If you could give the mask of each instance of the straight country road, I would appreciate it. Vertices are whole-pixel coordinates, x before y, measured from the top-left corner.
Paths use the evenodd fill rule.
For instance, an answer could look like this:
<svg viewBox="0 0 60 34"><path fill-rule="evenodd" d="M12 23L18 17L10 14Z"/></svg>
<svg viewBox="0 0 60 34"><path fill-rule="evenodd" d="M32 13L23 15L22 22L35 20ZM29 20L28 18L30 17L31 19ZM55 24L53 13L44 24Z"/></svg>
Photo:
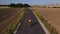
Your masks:
<svg viewBox="0 0 60 34"><path fill-rule="evenodd" d="M40 24L36 17L30 9L26 8L25 11L25 13L20 23L22 24L20 25L17 32L15 33L18 34L46 34ZM31 21L29 25L29 19Z"/></svg>

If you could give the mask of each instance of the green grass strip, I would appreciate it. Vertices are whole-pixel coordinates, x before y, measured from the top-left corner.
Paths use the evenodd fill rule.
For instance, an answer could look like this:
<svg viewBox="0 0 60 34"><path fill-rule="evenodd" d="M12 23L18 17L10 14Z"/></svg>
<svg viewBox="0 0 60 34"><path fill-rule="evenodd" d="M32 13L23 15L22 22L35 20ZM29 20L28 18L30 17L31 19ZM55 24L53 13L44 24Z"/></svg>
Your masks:
<svg viewBox="0 0 60 34"><path fill-rule="evenodd" d="M24 10L21 11L21 12L14 22L9 25L4 31L3 34L13 34L13 33L16 29L17 25L20 23L22 16L23 18Z"/></svg>
<svg viewBox="0 0 60 34"><path fill-rule="evenodd" d="M39 12L33 9L32 9L38 17L47 28L51 34L58 34L58 33L55 28L50 24L52 23L48 23L48 20L46 20L41 16Z"/></svg>

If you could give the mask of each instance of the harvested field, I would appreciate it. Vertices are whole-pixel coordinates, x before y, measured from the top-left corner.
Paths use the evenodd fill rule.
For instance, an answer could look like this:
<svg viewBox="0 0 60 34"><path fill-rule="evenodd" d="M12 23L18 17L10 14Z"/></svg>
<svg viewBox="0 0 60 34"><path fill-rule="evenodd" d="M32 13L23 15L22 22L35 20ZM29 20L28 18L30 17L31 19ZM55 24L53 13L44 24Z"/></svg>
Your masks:
<svg viewBox="0 0 60 34"><path fill-rule="evenodd" d="M0 6L0 9L9 8L11 7L5 6Z"/></svg>
<svg viewBox="0 0 60 34"><path fill-rule="evenodd" d="M60 8L39 8L35 7L37 8L31 8L39 12L41 16L42 15L46 20L48 20L49 23L53 23L52 24L54 27L54 29L55 27L58 32L58 34L60 34Z"/></svg>
<svg viewBox="0 0 60 34"><path fill-rule="evenodd" d="M21 9L19 8L2 8L4 9L0 9L0 34L1 34L2 31L8 26L9 26L10 23L14 22L17 17L21 11Z"/></svg>

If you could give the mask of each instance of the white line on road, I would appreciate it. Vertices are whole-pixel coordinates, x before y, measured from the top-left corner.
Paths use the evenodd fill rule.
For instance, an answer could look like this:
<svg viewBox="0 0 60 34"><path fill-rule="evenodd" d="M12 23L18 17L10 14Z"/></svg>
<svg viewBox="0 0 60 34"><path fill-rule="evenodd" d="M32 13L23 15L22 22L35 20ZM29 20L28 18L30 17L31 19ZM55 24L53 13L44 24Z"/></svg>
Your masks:
<svg viewBox="0 0 60 34"><path fill-rule="evenodd" d="M16 32L17 32L19 27L21 24L20 22L16 28L16 30L12 33L16 34Z"/></svg>
<svg viewBox="0 0 60 34"><path fill-rule="evenodd" d="M44 30L46 34L50 34L50 32L48 30L38 17L35 13L36 12L32 11L38 20L40 24Z"/></svg>

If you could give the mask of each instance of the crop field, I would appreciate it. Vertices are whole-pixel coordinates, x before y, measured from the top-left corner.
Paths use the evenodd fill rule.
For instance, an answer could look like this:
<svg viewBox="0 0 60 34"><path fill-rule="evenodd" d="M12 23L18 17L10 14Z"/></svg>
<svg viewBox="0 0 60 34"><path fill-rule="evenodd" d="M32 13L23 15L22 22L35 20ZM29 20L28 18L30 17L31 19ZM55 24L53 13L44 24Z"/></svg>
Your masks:
<svg viewBox="0 0 60 34"><path fill-rule="evenodd" d="M14 22L16 18L19 14L21 11L21 9L19 8L3 8L1 9L0 7L0 33L8 26L9 26L10 23Z"/></svg>
<svg viewBox="0 0 60 34"><path fill-rule="evenodd" d="M48 23L52 23L52 26L54 26L54 29L55 27L58 32L58 34L60 34L60 8L43 8L33 7L35 8L31 8L39 12L41 16L42 15L47 21L48 19Z"/></svg>

